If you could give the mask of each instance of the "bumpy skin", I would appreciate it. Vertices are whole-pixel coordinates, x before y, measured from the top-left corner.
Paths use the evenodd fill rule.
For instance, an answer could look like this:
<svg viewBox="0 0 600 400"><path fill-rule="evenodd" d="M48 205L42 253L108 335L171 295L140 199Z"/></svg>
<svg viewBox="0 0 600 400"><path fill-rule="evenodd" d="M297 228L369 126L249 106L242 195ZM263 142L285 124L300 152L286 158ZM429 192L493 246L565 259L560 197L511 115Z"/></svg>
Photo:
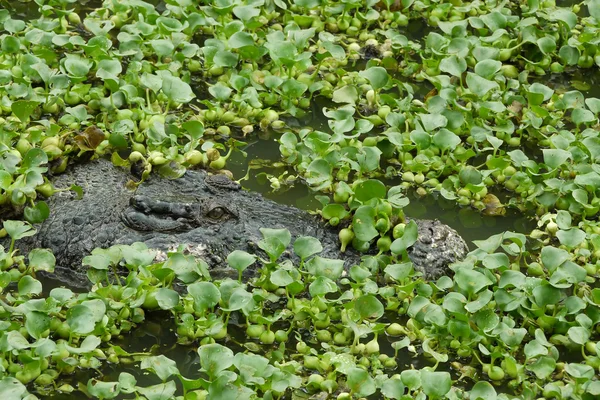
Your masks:
<svg viewBox="0 0 600 400"><path fill-rule="evenodd" d="M453 229L437 220L415 220L418 227L418 239L416 243L408 249L409 258L413 261L416 270L420 271L426 279L433 280L445 275L450 275L454 272L448 268L449 264L462 259L466 256L468 249L467 245L462 237Z"/></svg>
<svg viewBox="0 0 600 400"><path fill-rule="evenodd" d="M217 277L227 270L225 258L233 250L257 251L257 242L262 238L259 228L288 228L294 238L305 235L319 238L324 248L320 256L345 259L347 267L360 261L359 255L351 250L343 254L339 252L338 232L306 212L270 201L257 194L243 191L238 184L221 175L209 175L203 171L188 171L179 179L169 180L153 175L134 191L127 188L126 183L132 178L127 172L104 160L96 160L71 168L68 172L52 179L57 188L69 187L73 182L84 189L84 198L78 201L72 192L59 192L49 199L50 217L39 227L36 235L17 242L17 247L26 252L35 247L50 248L57 258L55 276L71 286L86 286L88 282L81 259L97 247L105 248L115 244L129 244L143 241L150 249L167 250L183 244L207 262ZM464 257L467 251L466 243L455 231L437 221L419 220L419 240L408 252L417 269L430 279L449 273L448 264Z"/></svg>

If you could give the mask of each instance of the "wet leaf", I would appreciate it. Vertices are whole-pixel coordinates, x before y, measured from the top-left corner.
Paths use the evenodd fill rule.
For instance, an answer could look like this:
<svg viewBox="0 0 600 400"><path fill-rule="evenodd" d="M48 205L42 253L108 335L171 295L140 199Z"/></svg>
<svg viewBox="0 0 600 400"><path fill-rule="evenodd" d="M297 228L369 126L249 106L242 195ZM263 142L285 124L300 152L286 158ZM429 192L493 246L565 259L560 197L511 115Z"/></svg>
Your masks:
<svg viewBox="0 0 600 400"><path fill-rule="evenodd" d="M198 348L198 352L200 359L200 367L212 378L216 378L219 372L227 369L234 364L234 355L232 351L226 347L216 343L214 344L203 345Z"/></svg>
<svg viewBox="0 0 600 400"><path fill-rule="evenodd" d="M179 375L179 370L178 370L176 362L162 355L152 356L143 358L140 364L140 368L149 370L153 371L164 383L170 376Z"/></svg>
<svg viewBox="0 0 600 400"><path fill-rule="evenodd" d="M197 282L188 286L188 291L194 300L194 307L198 312L202 313L218 304L221 298L221 294L217 287L213 283L209 282Z"/></svg>

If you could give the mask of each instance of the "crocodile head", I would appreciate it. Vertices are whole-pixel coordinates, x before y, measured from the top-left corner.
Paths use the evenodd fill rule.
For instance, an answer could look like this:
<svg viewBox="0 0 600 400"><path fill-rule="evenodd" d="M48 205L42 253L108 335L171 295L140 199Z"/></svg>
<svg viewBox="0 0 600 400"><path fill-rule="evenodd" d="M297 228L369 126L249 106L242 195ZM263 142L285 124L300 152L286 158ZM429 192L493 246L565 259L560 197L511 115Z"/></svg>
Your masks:
<svg viewBox="0 0 600 400"><path fill-rule="evenodd" d="M174 180L151 179L141 185L131 196L128 204L121 214L121 221L129 231L119 242L143 241L151 248L162 250L184 246L190 253L202 257L215 271L225 264L225 257L234 249L258 252L258 243L262 238L259 228L287 228L291 233L293 238L305 235L317 237L324 246L324 255L338 256L337 232L320 224L316 218L301 210L278 204L259 195L246 192L235 182L222 175L209 175L202 171L188 171L182 178Z"/></svg>

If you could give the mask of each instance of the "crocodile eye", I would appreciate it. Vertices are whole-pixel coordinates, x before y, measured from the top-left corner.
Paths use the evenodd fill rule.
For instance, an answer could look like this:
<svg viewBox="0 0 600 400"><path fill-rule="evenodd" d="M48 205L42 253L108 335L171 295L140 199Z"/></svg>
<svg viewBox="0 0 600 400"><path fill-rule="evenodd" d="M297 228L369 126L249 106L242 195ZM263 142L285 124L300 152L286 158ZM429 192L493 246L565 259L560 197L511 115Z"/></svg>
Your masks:
<svg viewBox="0 0 600 400"><path fill-rule="evenodd" d="M225 208L221 207L216 207L207 212L207 216L212 219L218 220L220 219L227 214L227 210Z"/></svg>

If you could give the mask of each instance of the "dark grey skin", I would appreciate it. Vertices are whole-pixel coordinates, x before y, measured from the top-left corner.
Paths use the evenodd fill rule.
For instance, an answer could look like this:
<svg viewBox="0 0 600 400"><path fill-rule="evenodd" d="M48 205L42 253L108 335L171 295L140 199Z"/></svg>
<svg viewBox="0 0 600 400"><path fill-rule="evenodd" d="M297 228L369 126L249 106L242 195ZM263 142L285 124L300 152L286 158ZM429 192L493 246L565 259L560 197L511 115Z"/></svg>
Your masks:
<svg viewBox="0 0 600 400"><path fill-rule="evenodd" d="M48 200L51 216L39 226L36 235L17 242L17 247L24 253L36 247L51 249L58 260L54 276L72 286L80 287L89 285L81 259L97 247L106 248L112 245L143 242L150 248L164 251L184 245L191 249L191 253L204 259L217 276L228 269L225 259L230 252L237 249L255 253L262 237L259 228L286 228L291 232L292 240L300 236L313 236L320 240L323 247L322 257L345 259L347 267L360 262L360 255L350 249L343 253L339 251L338 230L330 227L313 215L301 210L276 203L257 194L244 191L239 184L222 175L210 175L203 171L188 171L179 179L169 180L153 175L133 191L126 184L133 178L129 173L105 160L98 160L71 167L66 173L53 177L53 184L58 188L70 187L73 183L83 187L84 195L79 201L72 192L59 192ZM418 270L429 280L452 272L447 265L463 258L468 251L466 243L453 229L437 221L418 220L419 239L409 250L409 255Z"/></svg>

